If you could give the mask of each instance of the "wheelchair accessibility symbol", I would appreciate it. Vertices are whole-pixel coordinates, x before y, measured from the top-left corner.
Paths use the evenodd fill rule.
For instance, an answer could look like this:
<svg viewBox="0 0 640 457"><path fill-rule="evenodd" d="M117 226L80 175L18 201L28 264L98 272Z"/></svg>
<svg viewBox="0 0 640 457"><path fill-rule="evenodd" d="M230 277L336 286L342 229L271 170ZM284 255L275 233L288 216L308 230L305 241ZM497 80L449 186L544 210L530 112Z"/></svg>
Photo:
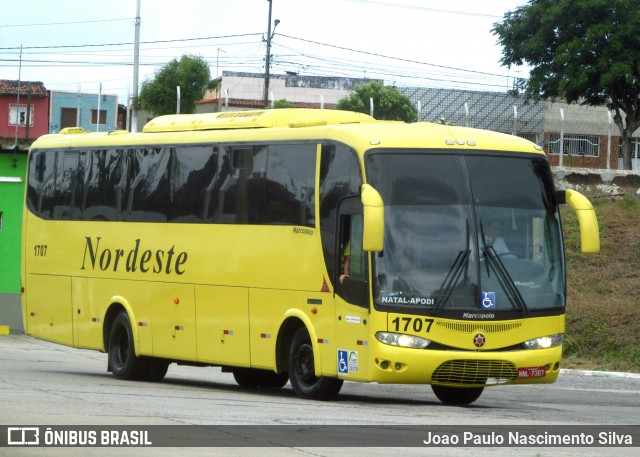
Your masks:
<svg viewBox="0 0 640 457"><path fill-rule="evenodd" d="M348 366L348 351L346 350L340 350L339 348L338 353L338 374L348 374L349 371Z"/></svg>
<svg viewBox="0 0 640 457"><path fill-rule="evenodd" d="M357 351L351 351L339 349L338 352L338 374L347 374L351 373L358 372L359 368L359 359Z"/></svg>
<svg viewBox="0 0 640 457"><path fill-rule="evenodd" d="M496 307L496 301L495 292L482 292L481 303L481 307L484 309L491 309Z"/></svg>

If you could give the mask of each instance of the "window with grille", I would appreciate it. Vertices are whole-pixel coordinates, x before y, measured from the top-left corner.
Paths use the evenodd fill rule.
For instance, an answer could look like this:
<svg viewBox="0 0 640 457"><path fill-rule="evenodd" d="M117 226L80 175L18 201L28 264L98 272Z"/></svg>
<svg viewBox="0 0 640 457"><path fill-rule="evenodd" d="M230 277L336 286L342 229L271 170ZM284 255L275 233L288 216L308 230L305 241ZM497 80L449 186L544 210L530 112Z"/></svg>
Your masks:
<svg viewBox="0 0 640 457"><path fill-rule="evenodd" d="M600 136L569 134L565 134L561 137L561 133L551 133L548 148L550 154L559 154L561 148L564 155L599 157Z"/></svg>
<svg viewBox="0 0 640 457"><path fill-rule="evenodd" d="M29 126L33 126L34 107L30 104L30 111L29 116L27 114L27 104L23 105L9 104L9 125L16 126L14 125L26 126L27 120L27 116L29 119Z"/></svg>
<svg viewBox="0 0 640 457"><path fill-rule="evenodd" d="M640 159L640 138L632 138L631 141L631 158L634 159ZM620 144L619 148L618 157L621 158L623 157L622 152L622 144Z"/></svg>

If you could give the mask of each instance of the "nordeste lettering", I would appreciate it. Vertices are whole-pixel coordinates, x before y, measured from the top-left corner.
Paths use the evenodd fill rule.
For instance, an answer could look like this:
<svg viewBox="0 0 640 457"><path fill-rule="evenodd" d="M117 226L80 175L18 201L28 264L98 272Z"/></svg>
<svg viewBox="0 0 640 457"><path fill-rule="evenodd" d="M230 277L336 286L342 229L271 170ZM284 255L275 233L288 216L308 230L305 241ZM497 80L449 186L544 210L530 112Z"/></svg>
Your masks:
<svg viewBox="0 0 640 457"><path fill-rule="evenodd" d="M156 274L174 274L181 275L185 273L184 266L188 258L187 252L176 253L174 244L167 250L141 249L141 239L134 240L134 246L128 250L119 248L100 248L101 237L85 237L85 247L82 261L81 270L89 268L93 270L120 272L124 271L131 273L138 271L145 273L152 272Z"/></svg>

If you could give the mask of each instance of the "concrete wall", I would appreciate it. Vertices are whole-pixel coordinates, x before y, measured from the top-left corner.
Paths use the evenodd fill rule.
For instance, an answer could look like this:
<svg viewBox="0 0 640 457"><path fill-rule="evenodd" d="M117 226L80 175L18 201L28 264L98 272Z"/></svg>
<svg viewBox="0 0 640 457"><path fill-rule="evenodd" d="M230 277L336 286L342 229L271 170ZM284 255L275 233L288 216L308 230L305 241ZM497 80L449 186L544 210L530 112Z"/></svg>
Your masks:
<svg viewBox="0 0 640 457"><path fill-rule="evenodd" d="M592 195L613 195L632 194L640 197L640 172L636 171L587 169L581 168L552 167L555 182L558 189L574 189Z"/></svg>
<svg viewBox="0 0 640 457"><path fill-rule="evenodd" d="M98 110L98 102L99 94L95 93L84 93L57 91L51 91L49 123L49 133L58 133L61 128L61 112L62 108L80 109L80 121L79 126L85 130L91 132L99 131L104 132L115 130L117 125L117 95L112 95L102 94L100 102L100 111L106 111L106 124L99 125L91 123L91 110Z"/></svg>

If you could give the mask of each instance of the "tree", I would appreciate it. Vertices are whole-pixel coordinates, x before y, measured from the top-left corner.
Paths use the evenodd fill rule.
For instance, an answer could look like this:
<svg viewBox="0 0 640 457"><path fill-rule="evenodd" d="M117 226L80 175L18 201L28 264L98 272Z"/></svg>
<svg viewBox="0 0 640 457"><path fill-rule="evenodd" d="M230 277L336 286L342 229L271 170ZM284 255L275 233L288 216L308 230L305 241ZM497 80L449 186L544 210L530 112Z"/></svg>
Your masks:
<svg viewBox="0 0 640 457"><path fill-rule="evenodd" d="M373 98L374 110L374 118L385 120L399 120L407 122L413 122L417 120L417 111L408 98L393 87L384 86L381 82L373 81L359 86L352 93L338 101L335 109L353 111L368 114L370 113L370 99Z"/></svg>
<svg viewBox="0 0 640 457"><path fill-rule="evenodd" d="M139 107L156 115L172 114L176 112L177 104L177 86L180 86L180 113L193 113L195 109L195 102L202 98L206 89L215 87L217 80L211 80L209 66L202 57L185 55L178 59L174 59L157 71L154 79L143 82L140 92L138 103Z"/></svg>
<svg viewBox="0 0 640 457"><path fill-rule="evenodd" d="M293 103L290 102L285 99L281 99L276 101L275 100L273 108L275 109L292 108L294 107ZM267 109L271 109L271 108L270 104L267 108Z"/></svg>
<svg viewBox="0 0 640 457"><path fill-rule="evenodd" d="M502 64L506 66L527 64L531 69L528 79L517 82L517 89L523 90L528 98L544 98L591 106L605 106L614 112L613 118L622 135L623 168L631 170L631 134L640 127L640 9L637 0L530 0L527 4L505 14L502 22L495 23L492 32L498 36L498 42L503 48Z"/></svg>

